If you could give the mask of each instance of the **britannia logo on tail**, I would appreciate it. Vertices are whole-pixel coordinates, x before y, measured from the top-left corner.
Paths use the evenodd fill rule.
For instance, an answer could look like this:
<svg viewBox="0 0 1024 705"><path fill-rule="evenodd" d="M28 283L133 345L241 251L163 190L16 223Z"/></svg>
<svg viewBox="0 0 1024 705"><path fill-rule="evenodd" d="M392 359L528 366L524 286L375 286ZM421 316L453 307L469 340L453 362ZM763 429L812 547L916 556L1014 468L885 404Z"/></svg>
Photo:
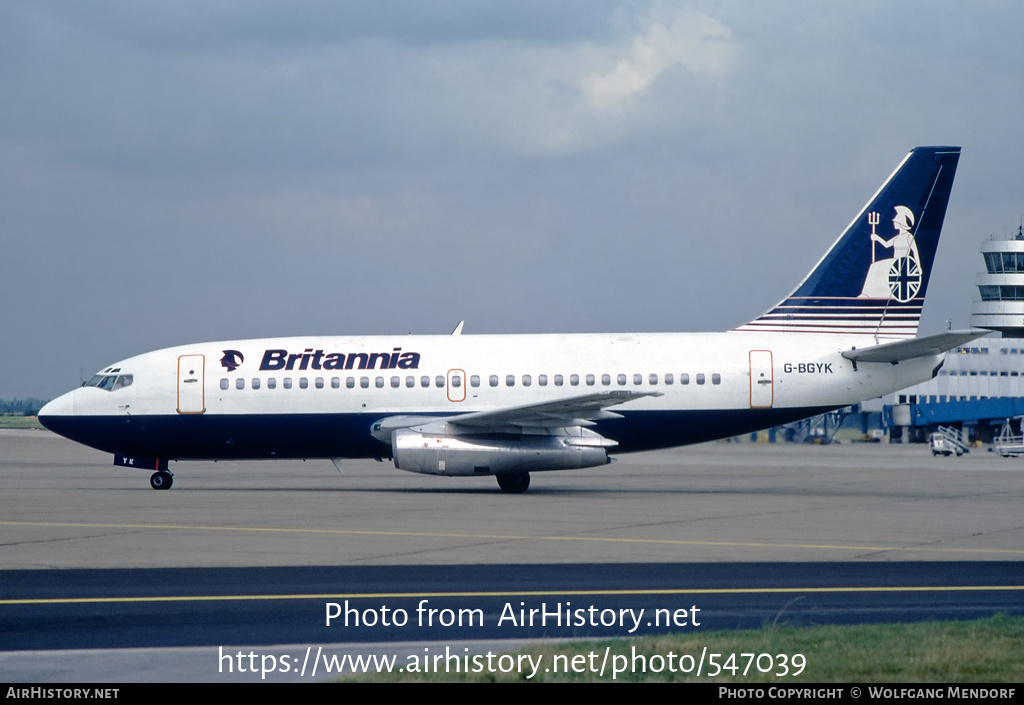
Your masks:
<svg viewBox="0 0 1024 705"><path fill-rule="evenodd" d="M869 268L859 298L892 299L905 303L913 299L921 288L923 277L923 272L916 242L911 230L915 221L914 213L907 206L897 205L895 209L895 216L892 221L896 234L888 240L877 234L875 230L880 221L880 214L875 212L868 213L868 221L872 229L870 237L872 252L872 263ZM892 251L892 257L879 257L880 248L883 253L887 249Z"/></svg>

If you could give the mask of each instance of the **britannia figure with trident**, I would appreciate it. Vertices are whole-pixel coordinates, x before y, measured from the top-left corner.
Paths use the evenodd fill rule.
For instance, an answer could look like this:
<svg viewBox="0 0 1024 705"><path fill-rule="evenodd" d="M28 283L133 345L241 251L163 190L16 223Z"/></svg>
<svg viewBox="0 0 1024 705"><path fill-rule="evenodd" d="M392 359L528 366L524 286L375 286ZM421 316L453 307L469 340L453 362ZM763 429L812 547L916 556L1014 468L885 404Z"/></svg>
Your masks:
<svg viewBox="0 0 1024 705"><path fill-rule="evenodd" d="M911 229L915 221L915 216L909 208L898 204L895 209L896 214L892 221L897 234L887 241L875 232L875 227L881 222L878 212L869 213L868 222L872 227L871 239L872 245L872 263L866 276L860 298L878 298L885 299L894 298L902 302L910 301L920 288L922 273L917 245ZM875 243L893 250L893 257L881 259L877 258Z"/></svg>

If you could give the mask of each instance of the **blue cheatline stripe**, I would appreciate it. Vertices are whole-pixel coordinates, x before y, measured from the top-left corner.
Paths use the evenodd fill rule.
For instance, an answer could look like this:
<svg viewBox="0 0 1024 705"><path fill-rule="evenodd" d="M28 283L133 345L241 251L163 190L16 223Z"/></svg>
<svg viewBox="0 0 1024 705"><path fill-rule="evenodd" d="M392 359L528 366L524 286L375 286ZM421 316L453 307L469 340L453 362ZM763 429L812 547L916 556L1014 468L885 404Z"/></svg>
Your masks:
<svg viewBox="0 0 1024 705"><path fill-rule="evenodd" d="M369 435L372 423L391 413L253 414L206 414L193 416L171 415L132 415L132 424L126 424L123 417L99 416L47 416L46 425L56 433L103 451L132 456L175 459L373 458L390 456L390 447ZM611 454L662 448L701 442L776 426L837 408L836 406L772 409L739 409L619 411L623 418L599 420L593 430L620 443Z"/></svg>

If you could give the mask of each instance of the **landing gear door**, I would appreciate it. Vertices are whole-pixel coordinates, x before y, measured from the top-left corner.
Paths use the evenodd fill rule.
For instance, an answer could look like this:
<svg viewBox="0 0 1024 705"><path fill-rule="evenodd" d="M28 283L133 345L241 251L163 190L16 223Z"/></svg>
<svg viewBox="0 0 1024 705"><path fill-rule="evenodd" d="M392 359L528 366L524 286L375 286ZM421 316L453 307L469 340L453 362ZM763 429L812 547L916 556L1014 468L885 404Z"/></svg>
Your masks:
<svg viewBox="0 0 1024 705"><path fill-rule="evenodd" d="M773 404L774 390L772 364L772 352L767 350L751 350L749 354L750 380L750 408L771 408Z"/></svg>
<svg viewBox="0 0 1024 705"><path fill-rule="evenodd" d="M183 355L178 358L177 393L177 410L179 414L201 414L205 412L205 395L204 391L205 383L204 375L205 359L204 355Z"/></svg>

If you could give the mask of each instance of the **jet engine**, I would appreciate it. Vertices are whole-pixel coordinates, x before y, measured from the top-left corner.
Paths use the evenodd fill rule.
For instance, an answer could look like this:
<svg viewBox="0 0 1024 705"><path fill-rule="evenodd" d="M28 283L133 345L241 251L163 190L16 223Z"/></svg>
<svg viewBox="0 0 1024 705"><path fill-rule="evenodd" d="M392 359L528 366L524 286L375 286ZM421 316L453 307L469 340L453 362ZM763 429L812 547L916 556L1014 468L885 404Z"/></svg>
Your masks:
<svg viewBox="0 0 1024 705"><path fill-rule="evenodd" d="M395 466L403 470L425 474L455 476L488 475L583 468L603 465L613 461L608 457L607 448L616 444L588 429L573 429L577 435L483 434L461 435L432 434L401 427L392 433L391 444Z"/></svg>

